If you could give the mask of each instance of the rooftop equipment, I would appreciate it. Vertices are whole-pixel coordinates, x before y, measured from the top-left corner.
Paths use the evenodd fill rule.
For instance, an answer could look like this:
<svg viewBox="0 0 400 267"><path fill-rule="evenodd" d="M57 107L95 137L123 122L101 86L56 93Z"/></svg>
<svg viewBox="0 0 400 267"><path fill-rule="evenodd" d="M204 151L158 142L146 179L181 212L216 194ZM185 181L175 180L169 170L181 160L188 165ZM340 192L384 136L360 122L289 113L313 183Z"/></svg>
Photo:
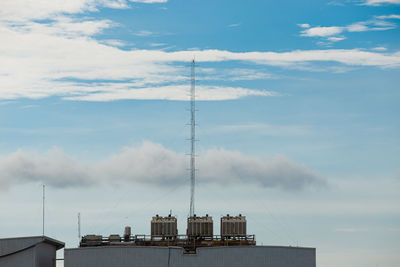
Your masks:
<svg viewBox="0 0 400 267"><path fill-rule="evenodd" d="M81 245L90 246L100 246L102 245L102 241L103 239L102 235L86 235L82 237Z"/></svg>
<svg viewBox="0 0 400 267"><path fill-rule="evenodd" d="M225 216L221 217L221 224L220 222L221 231L220 233L222 238L229 238L242 237L246 236L246 228L247 226L246 217L239 214L239 216L229 216L229 214L226 215L228 216Z"/></svg>
<svg viewBox="0 0 400 267"><path fill-rule="evenodd" d="M126 226L124 232L124 241L127 242L130 240L131 232L131 228L130 226Z"/></svg>
<svg viewBox="0 0 400 267"><path fill-rule="evenodd" d="M152 218L151 225L151 236L152 238L156 237L169 238L176 238L177 234L178 234L177 225L177 221L176 217L169 215L165 217L164 217L157 215Z"/></svg>
<svg viewBox="0 0 400 267"><path fill-rule="evenodd" d="M110 235L109 238L109 242L121 242L121 238L120 235L116 234L112 234L114 235Z"/></svg>
<svg viewBox="0 0 400 267"><path fill-rule="evenodd" d="M213 222L212 217L207 215L202 217L198 217L195 215L187 219L187 236L190 237L213 237Z"/></svg>

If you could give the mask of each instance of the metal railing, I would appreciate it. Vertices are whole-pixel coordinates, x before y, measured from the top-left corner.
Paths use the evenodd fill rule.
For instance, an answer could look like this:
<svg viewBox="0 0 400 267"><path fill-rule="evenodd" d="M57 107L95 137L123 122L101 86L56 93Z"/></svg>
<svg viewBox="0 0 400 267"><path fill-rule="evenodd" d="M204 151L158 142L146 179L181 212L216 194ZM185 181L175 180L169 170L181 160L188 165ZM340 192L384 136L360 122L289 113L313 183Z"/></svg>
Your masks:
<svg viewBox="0 0 400 267"><path fill-rule="evenodd" d="M82 236L80 247L107 246L175 246L184 248L188 251L192 251L199 247L235 246L247 246L256 245L255 235L222 236L218 235L208 236L189 236L185 235L167 236L136 235L127 236L118 239L113 236L113 238L92 235Z"/></svg>

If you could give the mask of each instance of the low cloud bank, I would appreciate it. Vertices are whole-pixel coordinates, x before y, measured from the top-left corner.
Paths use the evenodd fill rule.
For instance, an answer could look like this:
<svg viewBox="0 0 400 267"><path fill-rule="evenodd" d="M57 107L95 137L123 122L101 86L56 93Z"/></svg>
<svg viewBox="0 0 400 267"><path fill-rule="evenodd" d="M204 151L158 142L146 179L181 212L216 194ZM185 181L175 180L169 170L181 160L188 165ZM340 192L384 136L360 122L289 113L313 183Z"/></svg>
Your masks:
<svg viewBox="0 0 400 267"><path fill-rule="evenodd" d="M89 186L101 183L144 183L159 186L173 186L188 183L188 160L185 155L177 153L162 146L151 142L144 142L140 147L129 147L120 152L94 164L84 164L68 155L61 149L55 148L43 154L28 152L20 150L5 156L0 156L0 189L5 189L13 185L31 182L40 182L54 187ZM199 183L234 184L252 184L264 187L277 188L288 190L301 190L307 187L320 187L325 185L324 179L317 173L282 156L278 156L268 160L246 155L239 152L220 149L210 149L197 159L199 171L197 177Z"/></svg>

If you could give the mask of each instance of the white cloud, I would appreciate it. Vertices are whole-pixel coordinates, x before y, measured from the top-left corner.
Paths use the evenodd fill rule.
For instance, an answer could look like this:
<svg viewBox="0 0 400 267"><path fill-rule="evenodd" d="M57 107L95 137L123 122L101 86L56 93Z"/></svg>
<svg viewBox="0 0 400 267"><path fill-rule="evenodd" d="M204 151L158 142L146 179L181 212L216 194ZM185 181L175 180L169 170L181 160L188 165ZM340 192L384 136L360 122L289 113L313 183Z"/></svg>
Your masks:
<svg viewBox="0 0 400 267"><path fill-rule="evenodd" d="M103 6L108 8L119 9L124 9L129 8L129 6L126 1L127 0L110 0L112 1L107 0L103 0L102 3Z"/></svg>
<svg viewBox="0 0 400 267"><path fill-rule="evenodd" d="M25 1L1 1L3 15L0 20L0 63L0 99L13 99L22 97L37 98L52 96L61 96L66 99L103 101L121 99L166 99L183 100L187 89L188 70L180 67L181 63L188 62L195 56L198 62L238 61L249 62L254 64L294 68L301 67L305 70L305 64L324 62L332 62L336 64L362 66L373 66L385 68L400 66L400 53L386 54L355 49L349 50L299 50L284 52L233 52L221 50L200 50L168 52L161 50L124 50L117 48L124 44L111 40L97 40L93 37L105 30L118 25L109 20L79 19L68 17L67 13L76 13L94 9L97 6L116 1L75 0L68 2L63 1L58 5L49 4L46 10L26 14L19 9ZM253 89L238 87L214 86L199 86L199 99L214 100L235 99L251 95L264 96L277 95L266 88ZM268 79L273 78L271 74L260 71L243 69L227 72L229 77L220 77L220 79L241 80ZM40 23L32 20L32 18L44 18L48 17L50 21ZM14 14L16 21L10 22L5 14ZM31 7L32 1L28 1L28 6L35 10L36 6ZM143 31L138 34L147 35L151 32ZM327 36L339 40L340 36Z"/></svg>
<svg viewBox="0 0 400 267"><path fill-rule="evenodd" d="M343 37L328 37L327 39L332 42L336 42L341 41L347 38Z"/></svg>
<svg viewBox="0 0 400 267"><path fill-rule="evenodd" d="M17 21L21 21L33 19L47 19L58 15L59 14L64 14L81 13L85 11L96 11L96 1L92 0L72 0L68 1L60 0L47 0L40 1L18 0L2 0L0 3L0 18L3 20Z"/></svg>
<svg viewBox="0 0 400 267"><path fill-rule="evenodd" d="M201 74L196 76L201 80L205 80L212 81L217 80L232 81L255 80L259 80L274 79L278 78L278 76L264 70L259 70L247 68L222 69L207 68L201 68L197 71Z"/></svg>
<svg viewBox="0 0 400 267"><path fill-rule="evenodd" d="M310 24L298 24L299 27L304 28L309 28L310 26Z"/></svg>
<svg viewBox="0 0 400 267"><path fill-rule="evenodd" d="M102 40L101 43L111 46L118 47L122 47L126 45L125 43L119 40L112 39L108 39L106 40Z"/></svg>
<svg viewBox="0 0 400 267"><path fill-rule="evenodd" d="M128 0L131 2L146 3L165 3L169 1L167 0Z"/></svg>
<svg viewBox="0 0 400 267"><path fill-rule="evenodd" d="M380 47L376 47L372 48L372 50L379 51L385 51L388 49L386 47L378 46Z"/></svg>
<svg viewBox="0 0 400 267"><path fill-rule="evenodd" d="M355 23L350 25L349 25L346 27L347 31L352 32L361 32L371 30L364 24L366 23Z"/></svg>
<svg viewBox="0 0 400 267"><path fill-rule="evenodd" d="M101 33L105 29L110 28L116 26L116 24L109 20L85 20L83 21L66 17L58 17L51 22L46 24L33 22L29 22L21 24L17 26L11 25L7 25L10 29L14 30L23 34L31 32L34 32L49 36L59 36L69 38L87 37L95 35Z"/></svg>
<svg viewBox="0 0 400 267"><path fill-rule="evenodd" d="M320 27L322 26L311 27L307 24L299 24L297 25L305 29L301 31L300 36L309 37L319 37L326 38L327 41L336 42L347 38L343 36L337 36L346 32L356 32L375 31L379 31L388 30L396 28L396 24L386 21L383 19L395 18L399 15L388 15L386 16L375 16L375 19L366 21L357 22L350 24L346 26L338 26ZM304 25L308 25L308 27L302 26Z"/></svg>
<svg viewBox="0 0 400 267"><path fill-rule="evenodd" d="M169 100L188 100L189 90L189 86L185 85L176 85L155 87L137 88L130 88L129 84L123 84L117 83L115 84L110 84L96 85L91 88L92 93L86 93L81 96L70 96L64 97L64 99L71 100L96 101L109 101L125 99L156 100L156 99ZM245 88L236 87L210 86L196 86L196 100L210 100L214 101L223 100L233 100L248 96L273 96L278 94L268 91L253 90ZM82 89L76 89L74 90L84 92L86 86L82 86Z"/></svg>
<svg viewBox="0 0 400 267"><path fill-rule="evenodd" d="M134 50L128 51L109 46L91 38L90 35L110 26L109 21L101 21L94 24L72 25L56 21L50 25L40 25L36 23L25 24L21 27L10 27L0 23L0 34L2 41L0 45L0 89L0 98L9 99L22 97L37 98L58 95L80 99L99 99L106 100L105 96L110 96L110 100L128 97L152 98L157 94L169 99L180 99L183 92L182 88L187 84L186 71L173 63L188 62L195 56L198 62L245 61L263 65L290 67L313 62L325 62L330 61L346 65L388 67L400 67L400 53L385 54L354 49L350 50L301 50L285 52L234 52L219 50L181 51L169 52L158 50ZM225 99L233 99L240 95L245 96L244 91L253 96L256 92L245 88L235 89L216 86L214 91L204 87L208 99L213 95L219 100L223 99L225 94ZM247 73L247 78L269 78L256 73ZM165 96L166 91L176 92L176 95ZM164 84L173 83L176 89ZM96 91L100 92L98 96L91 95ZM100 84L98 80L110 80ZM241 77L246 78L242 71ZM142 89L149 87L148 91Z"/></svg>
<svg viewBox="0 0 400 267"><path fill-rule="evenodd" d="M229 27L237 27L241 25L240 23L235 23L237 24L231 24L227 26Z"/></svg>
<svg viewBox="0 0 400 267"><path fill-rule="evenodd" d="M150 31L144 30L142 30L137 32L134 34L141 37L145 37L153 35L154 33Z"/></svg>
<svg viewBox="0 0 400 267"><path fill-rule="evenodd" d="M371 231L369 229L365 228L338 228L333 230L336 232L353 233L367 232Z"/></svg>
<svg viewBox="0 0 400 267"><path fill-rule="evenodd" d="M250 132L253 134L273 136L295 136L308 135L312 134L312 130L308 127L303 125L275 125L259 123L246 123L248 124L228 125L222 125L211 130L207 132L202 131L202 134L210 133L213 134L217 133L222 134L220 133L227 134L234 134L238 132Z"/></svg>
<svg viewBox="0 0 400 267"><path fill-rule="evenodd" d="M330 36L342 33L344 29L343 27L338 27L334 26L330 27L321 27L317 26L319 27L314 27L306 29L301 32L301 36L312 37L323 37Z"/></svg>
<svg viewBox="0 0 400 267"><path fill-rule="evenodd" d="M169 44L165 43L151 43L150 46L155 47L165 46Z"/></svg>
<svg viewBox="0 0 400 267"><path fill-rule="evenodd" d="M41 181L51 185L60 187L72 184L77 184L84 185L91 184L96 181L90 177L88 168L74 159L65 154L62 150L55 148L42 155L26 152L19 150L7 156L0 157L0 169L2 174L0 178L0 182L1 188L6 188L12 184L25 183L31 181Z"/></svg>
<svg viewBox="0 0 400 267"><path fill-rule="evenodd" d="M359 22L349 25L346 27L348 32L356 32L375 31L379 31L388 30L396 28L396 25L392 23L384 21L368 21L366 22Z"/></svg>
<svg viewBox="0 0 400 267"><path fill-rule="evenodd" d="M400 15L394 14L390 15L385 15L377 16L374 18L381 19L400 19Z"/></svg>
<svg viewBox="0 0 400 267"><path fill-rule="evenodd" d="M120 8L128 8L129 6L126 0L67 0L69 1L61 0L42 0L38 1L26 0L2 0L0 3L0 17L2 20L17 21L24 21L34 19L51 19L63 14L72 14L83 13L89 11L97 11L97 7ZM131 2L146 3L150 4L155 3L166 3L168 0L128 0Z"/></svg>
<svg viewBox="0 0 400 267"><path fill-rule="evenodd" d="M400 0L366 0L364 3L364 5L377 6L384 4L400 4Z"/></svg>
<svg viewBox="0 0 400 267"><path fill-rule="evenodd" d="M338 1L332 1L328 2L328 5L335 6L342 6L346 5L342 2Z"/></svg>
<svg viewBox="0 0 400 267"><path fill-rule="evenodd" d="M167 149L160 145L145 141L141 146L125 148L122 152L113 155L99 162L92 164L84 164L69 156L60 149L55 148L44 154L40 154L20 150L7 156L0 156L0 184L3 189L16 184L31 182L38 182L57 187L94 185L100 183L142 183L173 186L187 182L187 157ZM252 184L265 187L280 188L288 190L299 190L311 186L325 186L325 181L319 174L282 156L278 156L268 160L242 154L238 152L221 149L210 149L198 159L198 167L202 170L198 174L198 181L203 183L240 184Z"/></svg>

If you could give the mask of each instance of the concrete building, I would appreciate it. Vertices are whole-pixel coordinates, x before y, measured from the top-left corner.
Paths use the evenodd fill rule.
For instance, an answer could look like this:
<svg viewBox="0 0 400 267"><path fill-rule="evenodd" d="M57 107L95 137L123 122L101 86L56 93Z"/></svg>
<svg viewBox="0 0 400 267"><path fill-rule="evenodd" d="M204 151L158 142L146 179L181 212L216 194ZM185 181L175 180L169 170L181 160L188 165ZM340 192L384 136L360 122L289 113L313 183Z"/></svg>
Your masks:
<svg viewBox="0 0 400 267"><path fill-rule="evenodd" d="M56 267L56 251L64 247L64 243L45 236L35 236L31 237L9 238L0 239L0 267Z"/></svg>
<svg viewBox="0 0 400 267"><path fill-rule="evenodd" d="M185 253L184 249L180 247L153 247L131 246L100 246L96 247L84 247L64 250L64 267L110 267L114 266L135 267L202 267L240 267L244 266L251 267L316 267L316 252L315 248L290 247L272 246L246 246L224 247L201 247L196 249L196 253Z"/></svg>

